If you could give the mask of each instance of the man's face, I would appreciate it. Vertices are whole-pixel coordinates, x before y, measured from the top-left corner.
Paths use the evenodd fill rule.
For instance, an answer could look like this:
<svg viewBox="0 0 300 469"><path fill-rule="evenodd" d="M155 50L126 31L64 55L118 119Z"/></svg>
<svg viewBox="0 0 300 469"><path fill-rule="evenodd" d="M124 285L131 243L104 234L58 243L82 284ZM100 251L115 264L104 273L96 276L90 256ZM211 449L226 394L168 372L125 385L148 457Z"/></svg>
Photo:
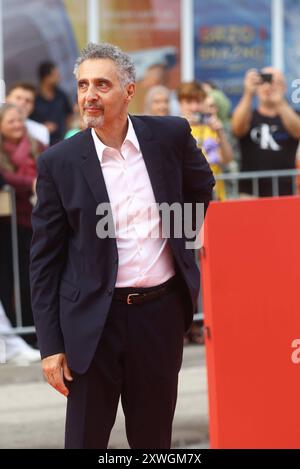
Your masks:
<svg viewBox="0 0 300 469"><path fill-rule="evenodd" d="M13 104L14 104L20 108L22 112L25 119L29 118L28 117L32 112L34 107L34 103L35 97L33 92L32 91L21 88L15 88L15 89L11 91L7 97L7 102Z"/></svg>
<svg viewBox="0 0 300 469"><path fill-rule="evenodd" d="M165 116L169 115L169 99L167 95L163 93L157 92L153 97L151 104L151 113L152 115L161 116Z"/></svg>
<svg viewBox="0 0 300 469"><path fill-rule="evenodd" d="M135 85L131 83L125 86L122 85L119 77L117 67L113 61L109 59L92 59L84 61L80 66L79 65L77 83L79 109L85 125L88 127L93 127L102 128L122 120L127 114L128 104L134 95Z"/></svg>
<svg viewBox="0 0 300 469"><path fill-rule="evenodd" d="M58 69L58 68L55 67L51 72L46 78L48 84L54 87L58 86L58 85L60 81L60 73Z"/></svg>
<svg viewBox="0 0 300 469"><path fill-rule="evenodd" d="M257 87L257 96L261 104L267 106L273 103L274 97L276 95L279 93L284 95L286 88L284 77L282 73L278 70L272 67L266 67L262 69L262 72L268 74L272 74L272 82L261 82Z"/></svg>

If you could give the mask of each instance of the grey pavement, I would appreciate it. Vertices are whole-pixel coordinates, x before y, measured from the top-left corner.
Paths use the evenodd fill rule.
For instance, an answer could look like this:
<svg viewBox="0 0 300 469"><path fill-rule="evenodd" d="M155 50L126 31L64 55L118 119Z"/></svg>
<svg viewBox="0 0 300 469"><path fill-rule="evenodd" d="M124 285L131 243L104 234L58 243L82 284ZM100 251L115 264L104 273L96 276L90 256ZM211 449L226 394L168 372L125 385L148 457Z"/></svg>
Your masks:
<svg viewBox="0 0 300 469"><path fill-rule="evenodd" d="M0 448L63 448L66 399L43 381L40 364L36 364L29 367L24 367L0 364ZM178 398L173 427L172 446L183 448L208 448L208 410L205 359L205 346L190 345L185 347L182 367L179 378ZM125 431L124 416L120 405L118 410L117 417L111 436L109 446L111 448L128 448Z"/></svg>

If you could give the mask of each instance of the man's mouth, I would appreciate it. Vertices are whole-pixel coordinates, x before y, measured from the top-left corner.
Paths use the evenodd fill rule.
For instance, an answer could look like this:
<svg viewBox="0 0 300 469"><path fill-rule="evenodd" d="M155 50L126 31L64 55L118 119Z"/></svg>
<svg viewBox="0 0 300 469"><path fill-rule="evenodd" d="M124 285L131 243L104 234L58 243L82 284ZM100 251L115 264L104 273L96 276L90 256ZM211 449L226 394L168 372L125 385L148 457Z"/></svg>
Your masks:
<svg viewBox="0 0 300 469"><path fill-rule="evenodd" d="M84 110L89 113L96 113L103 112L104 110L103 108L97 107L93 106L95 107L85 107Z"/></svg>

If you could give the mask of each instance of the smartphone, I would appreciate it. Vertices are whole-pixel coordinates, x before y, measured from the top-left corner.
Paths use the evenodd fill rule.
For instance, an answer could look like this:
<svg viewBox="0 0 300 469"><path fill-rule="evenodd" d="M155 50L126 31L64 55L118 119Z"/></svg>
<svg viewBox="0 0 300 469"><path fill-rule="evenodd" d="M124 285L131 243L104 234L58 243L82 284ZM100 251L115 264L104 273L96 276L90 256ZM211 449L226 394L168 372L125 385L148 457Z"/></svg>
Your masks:
<svg viewBox="0 0 300 469"><path fill-rule="evenodd" d="M209 113L200 113L199 116L199 123L202 124L207 124L210 118L211 118L211 114Z"/></svg>
<svg viewBox="0 0 300 469"><path fill-rule="evenodd" d="M207 124L211 116L211 114L207 113L195 113L191 116L193 117L193 121L197 123L198 124Z"/></svg>
<svg viewBox="0 0 300 469"><path fill-rule="evenodd" d="M264 83L272 83L273 76L272 73L266 73L260 72L261 81Z"/></svg>

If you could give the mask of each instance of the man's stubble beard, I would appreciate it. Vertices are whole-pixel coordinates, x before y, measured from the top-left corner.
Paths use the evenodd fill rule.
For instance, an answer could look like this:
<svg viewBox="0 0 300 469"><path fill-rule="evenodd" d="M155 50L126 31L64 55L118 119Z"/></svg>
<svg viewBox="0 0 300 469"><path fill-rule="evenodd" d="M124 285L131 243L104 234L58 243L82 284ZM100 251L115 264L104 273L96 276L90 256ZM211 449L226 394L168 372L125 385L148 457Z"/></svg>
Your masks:
<svg viewBox="0 0 300 469"><path fill-rule="evenodd" d="M85 115L83 117L83 121L86 127L91 128L99 128L103 127L104 123L104 116L93 117Z"/></svg>

